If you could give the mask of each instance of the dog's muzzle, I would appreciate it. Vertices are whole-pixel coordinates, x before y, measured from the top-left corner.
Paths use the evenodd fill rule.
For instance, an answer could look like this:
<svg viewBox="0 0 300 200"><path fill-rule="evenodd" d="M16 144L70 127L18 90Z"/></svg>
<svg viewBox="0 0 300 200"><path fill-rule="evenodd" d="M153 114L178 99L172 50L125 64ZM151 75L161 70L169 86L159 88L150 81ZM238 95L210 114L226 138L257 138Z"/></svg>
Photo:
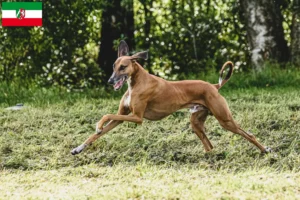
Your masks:
<svg viewBox="0 0 300 200"><path fill-rule="evenodd" d="M110 77L108 81L108 85L109 84L113 85L114 83L114 79Z"/></svg>
<svg viewBox="0 0 300 200"><path fill-rule="evenodd" d="M114 90L118 90L121 89L128 77L127 75L124 75L119 78L117 80L116 77L111 77L108 81L109 84L113 85L114 89Z"/></svg>

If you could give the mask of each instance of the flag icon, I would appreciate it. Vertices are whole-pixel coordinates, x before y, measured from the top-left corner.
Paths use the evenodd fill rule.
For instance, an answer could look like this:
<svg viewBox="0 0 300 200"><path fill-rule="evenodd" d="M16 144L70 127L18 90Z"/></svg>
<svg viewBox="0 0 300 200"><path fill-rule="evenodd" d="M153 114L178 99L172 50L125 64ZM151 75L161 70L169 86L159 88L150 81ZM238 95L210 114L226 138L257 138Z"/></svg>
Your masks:
<svg viewBox="0 0 300 200"><path fill-rule="evenodd" d="M42 26L42 2L3 2L2 5L2 26Z"/></svg>

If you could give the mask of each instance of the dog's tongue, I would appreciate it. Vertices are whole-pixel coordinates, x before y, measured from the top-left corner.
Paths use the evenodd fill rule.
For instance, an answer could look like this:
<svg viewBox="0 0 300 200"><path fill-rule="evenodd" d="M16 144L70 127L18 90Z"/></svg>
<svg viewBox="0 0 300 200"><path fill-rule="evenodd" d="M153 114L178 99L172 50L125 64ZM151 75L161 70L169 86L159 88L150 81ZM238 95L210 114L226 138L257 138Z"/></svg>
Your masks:
<svg viewBox="0 0 300 200"><path fill-rule="evenodd" d="M120 88L123 84L124 80L122 79L120 80L114 85L114 89L116 90Z"/></svg>

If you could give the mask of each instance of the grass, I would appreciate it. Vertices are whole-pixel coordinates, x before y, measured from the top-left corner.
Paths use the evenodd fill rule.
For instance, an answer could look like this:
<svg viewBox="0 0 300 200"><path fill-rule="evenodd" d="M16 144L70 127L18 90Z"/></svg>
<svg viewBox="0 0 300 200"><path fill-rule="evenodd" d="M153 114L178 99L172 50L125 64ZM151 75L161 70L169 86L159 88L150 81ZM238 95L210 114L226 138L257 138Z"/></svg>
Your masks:
<svg viewBox="0 0 300 200"><path fill-rule="evenodd" d="M95 164L91 164L80 167L74 168L69 167L56 170L20 171L12 173L12 171L5 171L1 173L1 182L4 187L0 188L2 199L21 199L25 197L33 199L71 199L300 199L299 188L300 174L291 172L277 172L269 170L248 170L245 172L234 173L226 171L205 170L200 167L181 166L180 168L173 168L161 166L138 165L132 166L117 165L113 167L100 167Z"/></svg>
<svg viewBox="0 0 300 200"><path fill-rule="evenodd" d="M92 89L82 92L67 92L62 89L32 87L28 89L14 85L0 85L0 181L0 199L194 199L300 199L300 133L300 113L299 88L286 86L240 87L243 89L233 89L226 85L220 92L226 98L235 118L245 130L251 130L262 144L272 147L275 152L262 156L258 149L244 139L221 128L217 121L211 115L206 122L207 134L215 148L211 153L204 153L202 144L189 127L189 110L182 110L160 121L154 122L145 120L141 126L125 122L97 141L81 154L72 157L70 150L83 142L94 130L95 124L105 113L116 113L121 92L108 93L101 89ZM18 111L5 110L6 107L21 102L27 107ZM233 78L233 84L237 84Z"/></svg>

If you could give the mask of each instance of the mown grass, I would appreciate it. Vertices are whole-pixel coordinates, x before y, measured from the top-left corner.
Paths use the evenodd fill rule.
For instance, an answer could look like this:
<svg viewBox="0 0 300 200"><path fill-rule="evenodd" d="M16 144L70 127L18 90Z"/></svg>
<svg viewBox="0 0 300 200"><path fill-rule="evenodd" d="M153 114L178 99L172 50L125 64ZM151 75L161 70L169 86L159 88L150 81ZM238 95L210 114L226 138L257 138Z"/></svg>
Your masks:
<svg viewBox="0 0 300 200"><path fill-rule="evenodd" d="M239 136L222 129L214 117L210 116L206 122L207 134L215 148L211 153L204 153L202 144L190 128L188 110L182 110L160 121L154 122L145 120L141 126L130 123L122 124L100 139L82 153L76 156L70 155L70 150L83 142L89 135L94 133L95 123L106 113L116 113L121 92L108 93L103 89L92 89L82 92L67 92L62 89L32 87L28 89L14 85L1 85L0 118L0 166L1 170L0 199L32 198L73 199L101 198L110 199L126 199L130 198L143 199L246 199L298 199L300 194L299 180L300 158L300 94L297 85L274 87L276 86L253 87L243 86L239 89L233 89L226 85L220 92L225 96L236 120L244 129L252 131L261 143L271 147L274 152L263 156L257 148ZM5 107L21 102L25 104L25 108L18 111L5 110ZM297 80L298 75L295 76L292 81Z"/></svg>
<svg viewBox="0 0 300 200"><path fill-rule="evenodd" d="M20 171L14 172L5 170L1 174L1 181L0 190L2 199L22 199L26 198L35 199L134 199L299 199L299 188L300 174L293 172L276 172L272 170L248 170L244 172L233 173L226 171L204 170L200 167L181 166L177 168L158 166L141 165L131 166L117 165L113 167L99 167L96 163L75 168L69 167L56 170L38 171Z"/></svg>

